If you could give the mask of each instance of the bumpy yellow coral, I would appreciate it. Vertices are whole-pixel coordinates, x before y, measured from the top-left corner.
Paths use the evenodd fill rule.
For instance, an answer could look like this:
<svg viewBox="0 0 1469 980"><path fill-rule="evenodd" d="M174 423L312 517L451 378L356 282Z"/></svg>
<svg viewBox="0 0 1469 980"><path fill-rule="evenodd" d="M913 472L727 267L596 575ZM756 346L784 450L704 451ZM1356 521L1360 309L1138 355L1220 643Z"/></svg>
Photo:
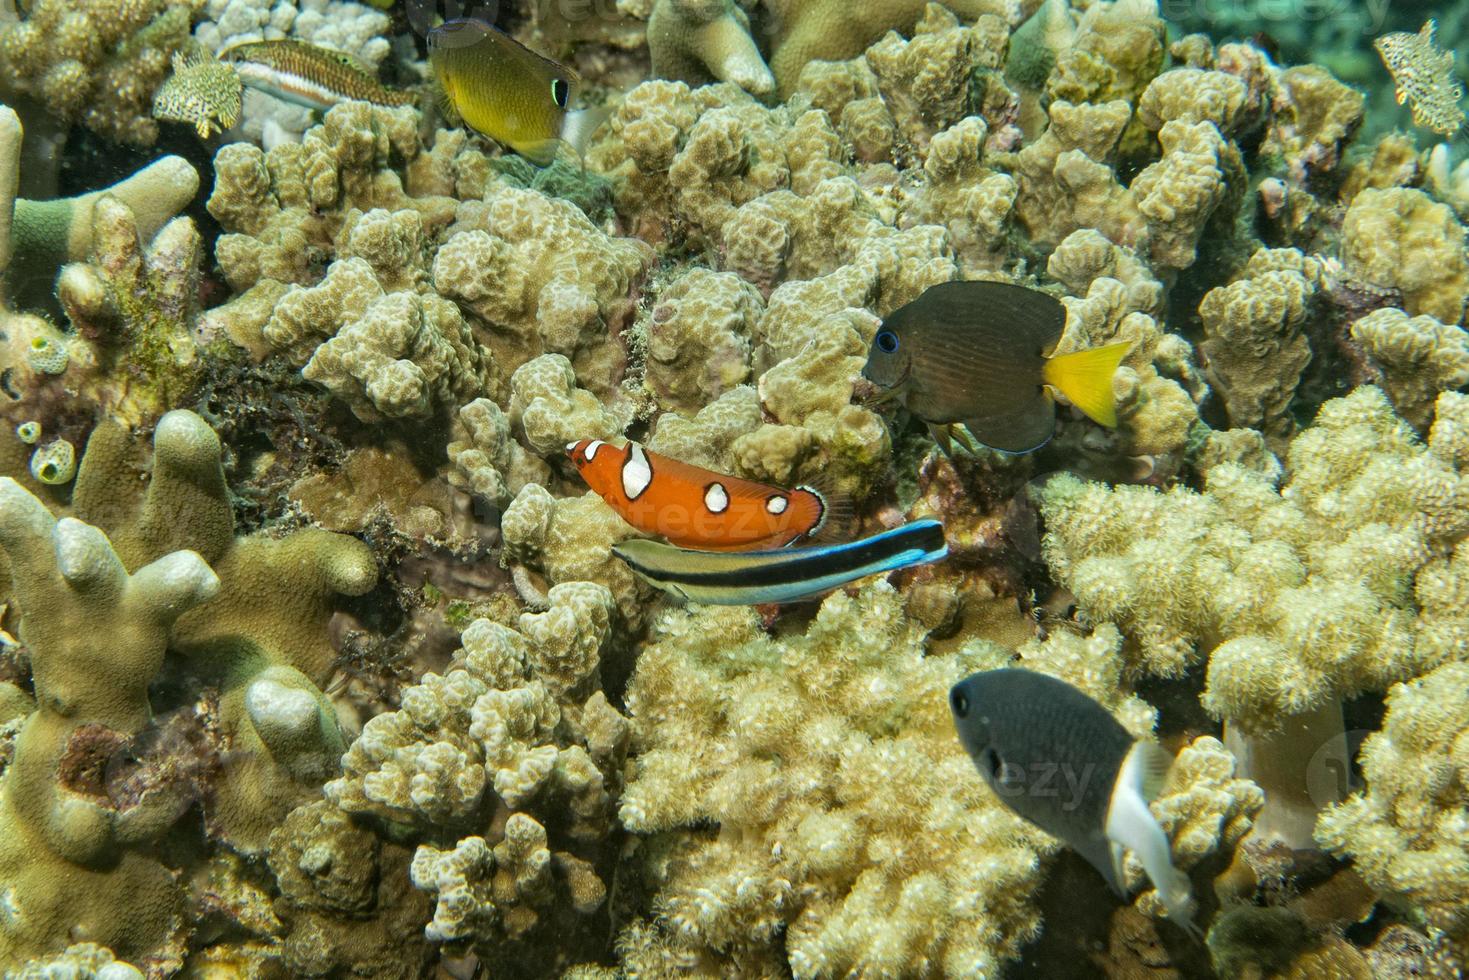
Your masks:
<svg viewBox="0 0 1469 980"><path fill-rule="evenodd" d="M1457 326L1445 324L1426 314L1412 318L1402 310L1388 306L1352 323L1351 335L1381 372L1383 385L1400 415L1421 429L1428 421L1439 392L1469 385L1469 333Z"/></svg>
<svg viewBox="0 0 1469 980"><path fill-rule="evenodd" d="M157 139L157 125L149 114L154 94L167 71L170 55L187 41L192 15L202 7L200 0L42 0L26 6L26 18L0 24L0 71L7 80L3 86L42 99L51 111L68 120L80 117L94 132L117 141L146 146Z"/></svg>
<svg viewBox="0 0 1469 980"><path fill-rule="evenodd" d="M303 377L322 383L363 419L425 417L478 396L493 388L493 362L475 338L455 304L433 293L421 293L412 287L425 276L421 220L417 211L378 211L363 214L347 231L342 258L333 264L321 284L311 287L293 286L282 295L260 333L270 346L287 352L302 368Z"/></svg>
<svg viewBox="0 0 1469 980"><path fill-rule="evenodd" d="M611 590L623 619L632 624L639 624L647 614L649 587L641 583L621 560L609 553L612 545L637 533L596 494L588 492L576 498L556 499L542 486L533 483L521 489L502 516L503 564L539 570L552 585L566 582L587 581L599 583Z"/></svg>
<svg viewBox="0 0 1469 980"><path fill-rule="evenodd" d="M1423 669L1431 653L1415 649L1409 582L1437 541L1452 540L1469 528L1464 478L1419 445L1376 388L1362 388L1347 398L1326 403L1315 426L1296 438L1290 453L1292 477L1278 494L1261 475L1227 464L1210 469L1208 494L1101 487L1059 477L1042 494L1048 560L1091 616L1118 622L1140 642L1142 663L1155 672L1175 674L1202 652L1211 650L1205 704L1210 710L1248 728L1271 728L1283 715L1307 710L1331 696L1376 689Z"/></svg>
<svg viewBox="0 0 1469 980"><path fill-rule="evenodd" d="M1131 116L1131 107L1123 100L1094 104L1075 104L1060 99L1048 106L1050 125L1042 135L1015 154L1007 164L1018 185L1015 216L1034 242L1057 243L1080 228L1094 228L1117 244L1135 246L1143 242L1144 220L1131 196L1122 188L1110 163Z"/></svg>
<svg viewBox="0 0 1469 980"><path fill-rule="evenodd" d="M652 249L638 240L607 236L575 205L534 191L508 188L487 193L484 200L464 203L433 260L433 284L440 294L454 300L482 324L501 371L507 373L544 352L565 355L575 367L580 384L605 394L622 374L622 348L611 339L632 320L634 287L652 262Z"/></svg>
<svg viewBox="0 0 1469 980"><path fill-rule="evenodd" d="M1436 930L1444 931L1460 944L1469 937L1469 849L1462 828L1469 797L1469 729L1462 708L1469 696L1469 664L1454 662L1442 666L1423 677L1394 687L1389 693L1382 729L1366 738L1359 757L1368 788L1321 816L1316 837L1325 847L1352 860L1354 868L1377 891Z"/></svg>
<svg viewBox="0 0 1469 980"><path fill-rule="evenodd" d="M1190 267L1196 258L1196 247L1216 209L1228 200L1230 187L1243 177L1243 167L1238 150L1224 139L1211 121L1191 122L1172 120L1164 123L1158 134L1164 156L1143 170L1129 187L1147 224L1151 257L1156 265L1177 269Z"/></svg>
<svg viewBox="0 0 1469 980"><path fill-rule="evenodd" d="M1220 393L1232 425L1260 427L1269 435L1288 434L1291 423L1286 413L1300 378L1313 353L1302 329L1321 279L1321 263L1293 249L1260 249L1251 257L1240 277L1230 284L1208 291L1198 309L1206 337L1200 348L1210 382Z"/></svg>
<svg viewBox="0 0 1469 980"><path fill-rule="evenodd" d="M751 610L710 608L669 613L660 623L655 642L643 651L627 696L642 748L620 810L624 824L642 832L716 824L716 831L679 830L669 862L654 862L648 873L663 880L656 907L673 947L750 959L784 930L789 967L800 978L860 971L880 975L995 973L1037 926L1029 896L1038 854L1050 849L1036 832L1004 809L979 780L953 734L944 692L971 668L1005 659L1002 650L981 645L965 653L923 656L922 630L903 617L901 596L881 583L853 597L838 593L826 601L805 634L776 639L763 635Z"/></svg>
<svg viewBox="0 0 1469 980"><path fill-rule="evenodd" d="M750 340L764 306L758 291L733 274L694 269L679 277L660 292L657 302L634 330L633 343L644 351L644 383L661 409L693 413L749 378L750 370Z"/></svg>
<svg viewBox="0 0 1469 980"><path fill-rule="evenodd" d="M1342 257L1347 273L1369 287L1401 293L1403 307L1410 315L1427 314L1446 324L1460 323L1469 293L1469 258L1465 251L1465 230L1449 206L1435 202L1419 189L1396 188L1363 190L1352 200L1342 224Z"/></svg>
<svg viewBox="0 0 1469 980"><path fill-rule="evenodd" d="M403 693L401 709L371 718L344 757L344 775L326 786L327 798L348 812L370 814L425 830L436 826L478 830L448 850L420 846L410 871L415 885L438 894L438 907L426 935L438 942L480 942L500 956L555 957L554 936L590 932L584 917L597 911L606 895L597 844L605 840L628 736L628 724L599 691L586 698L570 695L596 681L600 648L608 634L611 599L605 588L587 582L553 587L549 612L521 617L524 634L487 620L477 620L463 632L463 650L447 674L429 673Z"/></svg>
<svg viewBox="0 0 1469 980"><path fill-rule="evenodd" d="M1158 75L1143 92L1137 107L1140 120L1151 129L1158 130L1167 122L1175 120L1212 122L1222 133L1230 134L1247 108L1248 88L1238 76L1219 71L1209 71L1192 68L1180 68ZM1248 107L1257 112L1259 107Z"/></svg>

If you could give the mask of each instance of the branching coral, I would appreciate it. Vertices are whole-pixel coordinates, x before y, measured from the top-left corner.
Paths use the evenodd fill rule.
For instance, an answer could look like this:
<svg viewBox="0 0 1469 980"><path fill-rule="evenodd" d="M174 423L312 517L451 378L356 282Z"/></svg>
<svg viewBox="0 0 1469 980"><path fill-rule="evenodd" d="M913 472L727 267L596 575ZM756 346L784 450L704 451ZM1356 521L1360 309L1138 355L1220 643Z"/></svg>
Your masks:
<svg viewBox="0 0 1469 980"><path fill-rule="evenodd" d="M100 135L121 142L147 146L157 139L157 126L150 114L154 92L167 71L171 54L187 40L192 16L203 4L198 0L43 0L28 6L26 17L6 23L0 17L0 95L21 94L37 98L52 112L66 120L80 119Z"/></svg>
<svg viewBox="0 0 1469 980"><path fill-rule="evenodd" d="M993 973L1039 925L1027 897L1046 843L989 794L953 735L944 692L960 675L1005 654L985 645L970 653L923 656L922 629L904 619L900 595L884 584L828 599L805 634L776 639L762 635L751 610L710 608L670 613L659 623L656 641L642 652L628 695L639 753L620 810L624 825L641 832L676 831L670 842L653 852L647 872L661 886L655 906L673 949L751 960L784 930L789 969L803 977L854 972L893 975ZM714 830L687 829L713 821ZM639 945L635 931L623 943Z"/></svg>
<svg viewBox="0 0 1469 980"><path fill-rule="evenodd" d="M153 475L145 490L125 478L137 466L125 430L105 422L91 437L72 498L74 512L107 527L124 564L131 567L178 547L189 548L205 558L221 579L220 594L206 606L182 616L169 638L169 648L185 659L192 678L219 691L219 723L226 747L239 752L237 761L211 789L211 824L217 833L243 852L262 847L274 822L331 774L341 745L335 711L319 690L329 677L335 655L325 633L336 595L366 592L377 578L368 548L350 537L306 529L280 538L262 534L236 538L221 465L219 440L203 421L189 412L173 412L160 420L155 436Z"/></svg>
<svg viewBox="0 0 1469 980"><path fill-rule="evenodd" d="M1227 463L1209 469L1206 494L1121 487L1112 491L1062 476L1051 481L1039 497L1047 523L1046 556L1053 570L1092 619L1115 621L1138 642L1139 665L1152 672L1175 676L1201 655L1209 656L1204 706L1247 737L1267 737L1281 725L1328 710L1337 698L1385 687L1429 668L1447 654L1443 644L1416 640L1431 636L1442 601L1414 606L1413 574L1469 530L1469 484L1435 442L1425 448L1395 415L1381 391L1367 387L1324 405L1315 425L1295 438L1289 452L1289 478L1278 492L1267 475ZM1306 729L1273 746L1281 771L1303 788L1305 760L1321 746ZM1279 782L1280 803L1300 799ZM1302 752L1297 770L1284 761Z"/></svg>
<svg viewBox="0 0 1469 980"><path fill-rule="evenodd" d="M605 899L606 841L628 736L627 722L599 693L571 696L595 684L601 647L608 637L612 599L604 587L582 582L553 587L548 612L522 616L520 631L478 619L463 633L463 651L447 675L428 674L403 694L401 709L372 718L344 758L345 775L326 786L328 798L348 812L370 814L415 828L473 832L448 850L421 846L412 864L413 883L438 895L438 908L426 934L435 941L472 945L536 964L558 956L557 939L586 942L590 931L579 918L594 913Z"/></svg>
<svg viewBox="0 0 1469 980"><path fill-rule="evenodd" d="M1352 860L1354 867L1377 892L1433 930L1444 932L1461 944L1469 937L1469 881L1463 873L1469 854L1462 828L1469 802L1469 731L1461 708L1469 694L1469 663L1455 662L1444 665L1418 679L1394 687L1389 693L1382 729L1366 738L1359 757L1367 789L1321 815L1316 836L1324 846Z"/></svg>
<svg viewBox="0 0 1469 980"><path fill-rule="evenodd" d="M1256 427L1270 435L1287 435L1292 427L1287 412L1299 380L1313 353L1303 330L1322 276L1321 263L1294 250L1261 249L1251 256L1239 278L1206 294L1198 309L1206 337L1200 347L1209 381L1221 396L1231 424L1236 427Z"/></svg>

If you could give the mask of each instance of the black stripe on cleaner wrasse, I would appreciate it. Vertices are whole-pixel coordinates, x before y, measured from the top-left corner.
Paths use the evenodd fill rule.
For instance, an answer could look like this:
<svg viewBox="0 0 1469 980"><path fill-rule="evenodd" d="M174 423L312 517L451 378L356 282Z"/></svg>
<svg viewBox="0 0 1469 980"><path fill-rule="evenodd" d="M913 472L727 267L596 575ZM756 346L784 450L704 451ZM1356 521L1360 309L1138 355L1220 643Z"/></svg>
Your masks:
<svg viewBox="0 0 1469 980"><path fill-rule="evenodd" d="M368 68L350 55L290 39L240 43L221 52L220 59L234 67L245 85L291 103L322 111L345 101L365 101L387 106L409 105L417 98L413 93L388 89L379 83Z"/></svg>
<svg viewBox="0 0 1469 980"><path fill-rule="evenodd" d="M1047 833L1063 840L1098 870L1116 894L1124 895L1123 850L1131 850L1152 882L1169 918L1197 936L1192 920L1194 905L1189 877L1172 865L1170 842L1147 806L1164 785L1173 758L1152 740L1134 740L1107 709L1065 681L1029 670L1011 668L977 672L956 683L950 691L950 705L958 737L987 784L1009 808Z"/></svg>
<svg viewBox="0 0 1469 980"><path fill-rule="evenodd" d="M814 547L792 547L752 552L715 552L686 549L647 539L630 539L613 546L613 552L648 582L682 599L712 605L753 605L789 602L821 594L866 576L939 560L948 554L941 523L931 520L916 521L854 542Z"/></svg>
<svg viewBox="0 0 1469 980"><path fill-rule="evenodd" d="M492 25L479 19L463 18L447 21L428 33L429 59L446 101L470 128L504 145L539 166L551 165L562 142L580 155L590 135L610 114L610 108L569 110L579 88L579 77L572 69L530 50Z"/></svg>
<svg viewBox="0 0 1469 980"><path fill-rule="evenodd" d="M900 398L911 413L926 423L938 444L949 453L951 436L966 443L958 424L983 445L1006 452L1023 453L1038 449L1050 439L1056 423L1052 391L1058 392L1095 422L1113 428L1117 422L1111 379L1130 345L1126 342L1053 356L1066 324L1066 309L1060 301L1046 293L1011 283L971 281L938 284L884 319L871 345L863 375L883 391L883 399Z"/></svg>

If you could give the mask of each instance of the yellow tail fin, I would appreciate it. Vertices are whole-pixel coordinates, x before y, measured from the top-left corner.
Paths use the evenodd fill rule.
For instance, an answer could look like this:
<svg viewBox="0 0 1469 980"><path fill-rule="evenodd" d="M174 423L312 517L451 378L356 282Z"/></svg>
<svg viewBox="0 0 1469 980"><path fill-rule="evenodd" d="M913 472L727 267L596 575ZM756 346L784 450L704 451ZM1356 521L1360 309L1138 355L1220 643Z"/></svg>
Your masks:
<svg viewBox="0 0 1469 980"><path fill-rule="evenodd" d="M1116 409L1112 389L1112 378L1118 366L1130 347L1131 342L1121 342L1103 347L1079 351L1053 357L1047 360L1042 369L1043 380L1061 393L1065 398L1093 420L1104 426L1113 427L1117 425Z"/></svg>

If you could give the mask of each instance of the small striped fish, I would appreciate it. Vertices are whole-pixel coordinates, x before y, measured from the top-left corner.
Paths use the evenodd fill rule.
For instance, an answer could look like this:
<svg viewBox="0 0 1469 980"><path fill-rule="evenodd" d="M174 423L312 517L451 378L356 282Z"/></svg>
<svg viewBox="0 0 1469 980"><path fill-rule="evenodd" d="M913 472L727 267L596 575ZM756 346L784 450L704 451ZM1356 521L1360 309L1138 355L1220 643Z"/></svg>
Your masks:
<svg viewBox="0 0 1469 980"><path fill-rule="evenodd" d="M245 42L231 47L220 53L221 60L234 66L244 85L291 103L322 111L345 101L365 101L386 106L410 105L416 98L413 93L388 89L380 84L367 68L356 59L343 53L293 40Z"/></svg>
<svg viewBox="0 0 1469 980"><path fill-rule="evenodd" d="M611 548L632 570L652 584L682 599L712 605L748 605L788 602L818 595L866 576L939 560L948 554L941 523L923 519L858 541L833 545L746 552L711 552L685 549L648 539L631 539Z"/></svg>

